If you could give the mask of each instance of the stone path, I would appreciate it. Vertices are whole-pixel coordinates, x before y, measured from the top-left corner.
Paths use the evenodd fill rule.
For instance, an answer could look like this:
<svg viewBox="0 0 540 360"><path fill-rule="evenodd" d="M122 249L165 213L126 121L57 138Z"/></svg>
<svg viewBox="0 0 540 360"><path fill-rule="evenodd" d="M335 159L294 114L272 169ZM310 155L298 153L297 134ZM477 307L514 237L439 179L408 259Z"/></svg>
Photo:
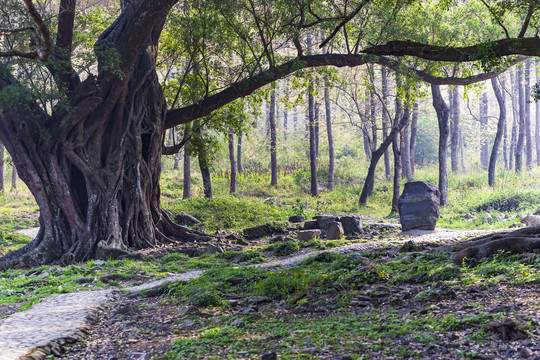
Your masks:
<svg viewBox="0 0 540 360"><path fill-rule="evenodd" d="M95 291L84 291L67 294L55 295L47 298L25 311L14 314L0 321L0 360L23 360L40 359L51 353L56 353L58 346L68 342L72 342L82 337L84 330L88 328L90 321L96 312L111 299L115 289ZM257 265L259 267L287 266L300 262L306 258L327 251L344 253L369 251L385 246L402 244L409 241L420 243L449 241L484 234L488 231L461 231L437 230L429 232L408 232L399 240L379 241L349 245L324 251L311 252ZM192 279L201 276L202 271L193 271L124 289L130 291L139 291L155 287L167 282L172 282Z"/></svg>

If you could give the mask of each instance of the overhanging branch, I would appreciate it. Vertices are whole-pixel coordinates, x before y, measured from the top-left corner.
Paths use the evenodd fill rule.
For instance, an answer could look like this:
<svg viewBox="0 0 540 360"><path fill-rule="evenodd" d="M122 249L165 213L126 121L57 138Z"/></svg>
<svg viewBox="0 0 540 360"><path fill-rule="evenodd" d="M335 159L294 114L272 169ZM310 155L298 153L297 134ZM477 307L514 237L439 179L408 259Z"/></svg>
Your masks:
<svg viewBox="0 0 540 360"><path fill-rule="evenodd" d="M327 66L342 67L354 67L370 63L382 65L409 76L413 76L432 84L441 85L466 85L491 79L507 69L503 68L496 71L465 77L437 77L426 72L405 66L396 60L387 57L359 54L350 54L346 55L336 54L318 54L296 58L276 67L266 70L252 77L238 81L227 88L192 105L168 111L165 123L165 130L181 124L187 123L207 115L213 111L239 98L247 96L264 86L302 69ZM523 57L514 62L524 61Z"/></svg>

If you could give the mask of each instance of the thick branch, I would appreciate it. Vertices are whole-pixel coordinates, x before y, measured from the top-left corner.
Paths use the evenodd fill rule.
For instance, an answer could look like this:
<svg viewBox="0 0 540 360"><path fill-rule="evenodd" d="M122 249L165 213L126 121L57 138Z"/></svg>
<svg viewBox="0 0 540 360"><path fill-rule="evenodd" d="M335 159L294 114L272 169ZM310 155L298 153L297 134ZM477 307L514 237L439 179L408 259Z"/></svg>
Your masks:
<svg viewBox="0 0 540 360"><path fill-rule="evenodd" d="M429 83L439 85L466 85L486 80L495 77L506 69L462 78L456 77L436 77L425 72L404 66L397 61L389 58L358 54L343 55L339 54L318 54L298 58L262 72L252 77L238 81L227 88L192 105L183 108L171 110L168 112L165 124L166 129L198 119L209 114L213 111L239 98L250 95L256 90L270 83L282 78L301 69L326 66L345 67L354 67L370 63L377 63L410 76L416 76Z"/></svg>
<svg viewBox="0 0 540 360"><path fill-rule="evenodd" d="M46 61L50 55L52 51L52 40L50 32L42 17L37 10L33 4L32 0L23 0L27 10L29 17L33 20L37 27L40 35L41 41L41 47L38 46L37 52L41 61Z"/></svg>
<svg viewBox="0 0 540 360"><path fill-rule="evenodd" d="M56 41L56 45L53 51L53 60L47 64L48 69L53 75L59 88L65 88L72 92L80 82L80 79L72 67L71 58L74 22L76 5L76 0L61 0L59 8L58 24L58 28Z"/></svg>
<svg viewBox="0 0 540 360"><path fill-rule="evenodd" d="M406 56L408 55L434 61L465 62L483 60L491 58L513 55L536 56L540 56L540 38L532 37L526 38L512 38L486 42L466 47L453 47L429 45L411 41L392 41L382 45L377 45L364 49L362 53L380 55Z"/></svg>
<svg viewBox="0 0 540 360"><path fill-rule="evenodd" d="M321 43L319 47L322 48L338 33L340 29L344 26L358 14L364 6L368 4L372 0L362 0L358 6L344 19L343 19L327 38Z"/></svg>
<svg viewBox="0 0 540 360"><path fill-rule="evenodd" d="M530 21L533 14L535 10L537 4L537 0L535 0L530 3L526 17L521 30L519 34L518 33L518 38L523 38L529 26Z"/></svg>

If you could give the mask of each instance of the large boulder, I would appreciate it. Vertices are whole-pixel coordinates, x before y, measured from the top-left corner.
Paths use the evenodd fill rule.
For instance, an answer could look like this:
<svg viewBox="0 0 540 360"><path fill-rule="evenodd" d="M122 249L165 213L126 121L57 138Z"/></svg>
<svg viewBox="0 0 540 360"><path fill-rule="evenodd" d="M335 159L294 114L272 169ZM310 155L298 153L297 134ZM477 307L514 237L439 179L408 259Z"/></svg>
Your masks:
<svg viewBox="0 0 540 360"><path fill-rule="evenodd" d="M304 227L302 227L306 230L318 229L319 227L318 222L319 221L315 220L304 221Z"/></svg>
<svg viewBox="0 0 540 360"><path fill-rule="evenodd" d="M439 217L440 195L439 189L435 185L422 181L410 182L405 184L403 192L398 201L398 208L400 217L400 221L403 231L414 229L434 230Z"/></svg>
<svg viewBox="0 0 540 360"><path fill-rule="evenodd" d="M250 239L254 239L261 238L267 236L272 235L272 231L268 225L266 224L262 224L264 225L252 226L254 227L245 228L242 230L242 234L245 238Z"/></svg>
<svg viewBox="0 0 540 360"><path fill-rule="evenodd" d="M305 221L305 219L303 215L294 215L289 217L288 221L292 223L301 223Z"/></svg>
<svg viewBox="0 0 540 360"><path fill-rule="evenodd" d="M329 223L327 228L326 237L327 240L336 240L341 238L344 234L344 230L342 224L339 222L334 221Z"/></svg>
<svg viewBox="0 0 540 360"><path fill-rule="evenodd" d="M345 234L357 233L361 232L362 228L362 223L360 218L355 216L342 216L339 220L341 223L343 227Z"/></svg>

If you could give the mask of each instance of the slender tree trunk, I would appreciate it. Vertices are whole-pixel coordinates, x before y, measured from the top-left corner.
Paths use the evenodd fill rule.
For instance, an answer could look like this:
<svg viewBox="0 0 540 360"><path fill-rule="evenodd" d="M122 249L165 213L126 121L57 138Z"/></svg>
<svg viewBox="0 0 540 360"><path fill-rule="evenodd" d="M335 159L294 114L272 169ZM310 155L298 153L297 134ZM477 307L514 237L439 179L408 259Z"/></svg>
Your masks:
<svg viewBox="0 0 540 360"><path fill-rule="evenodd" d="M297 130L298 116L298 111L296 106L293 111L293 131L295 134Z"/></svg>
<svg viewBox="0 0 540 360"><path fill-rule="evenodd" d="M401 153L402 159L402 163L403 177L409 182L413 180L411 165L410 148L410 128L408 122L403 129L401 138L402 146Z"/></svg>
<svg viewBox="0 0 540 360"><path fill-rule="evenodd" d="M284 106L284 129L283 127L284 135L284 140L287 141L288 135L288 110L286 106Z"/></svg>
<svg viewBox="0 0 540 360"><path fill-rule="evenodd" d="M378 131L376 117L376 102L375 95L373 91L371 91L370 94L370 113L371 129L372 133L371 150L370 148L371 153L377 149L378 143Z"/></svg>
<svg viewBox="0 0 540 360"><path fill-rule="evenodd" d="M449 124L448 120L449 114L449 109L442 96L438 85L431 85L433 100L433 105L436 111L439 125L439 178L440 202L441 206L446 206L448 202L447 199L448 175L447 162L447 154L449 130Z"/></svg>
<svg viewBox="0 0 540 360"><path fill-rule="evenodd" d="M489 156L489 148L488 125L488 100L487 93L484 88L481 98L480 103L480 113L481 135L481 165L484 170L488 170Z"/></svg>
<svg viewBox="0 0 540 360"><path fill-rule="evenodd" d="M270 144L271 166L271 186L277 186L278 182L277 154L277 144L276 121L275 117L276 113L276 92L274 88L271 92L270 105L268 116L270 127Z"/></svg>
<svg viewBox="0 0 540 360"><path fill-rule="evenodd" d="M316 142L315 123L315 107L313 93L313 85L310 81L308 88L308 119L309 141L309 157L310 163L311 185L311 196L318 196L317 169Z"/></svg>
<svg viewBox="0 0 540 360"><path fill-rule="evenodd" d="M385 106L389 105L388 104L388 87L387 72L386 67L382 66L381 69L381 74L382 96L382 100ZM388 182L391 178L391 171L390 156L388 146L384 152L384 159L385 177ZM383 139L387 139L389 129L391 126L387 111L385 111L383 106L382 116L383 134Z"/></svg>
<svg viewBox="0 0 540 360"><path fill-rule="evenodd" d="M490 158L488 174L488 178L489 186L493 187L495 184L495 172L496 168L497 156L499 148L503 134L506 120L506 102L504 92L502 91L497 78L492 78L491 80L492 86L498 102L500 111L498 124L497 128L497 132L495 138ZM504 80L501 85L504 89Z"/></svg>
<svg viewBox="0 0 540 360"><path fill-rule="evenodd" d="M13 163L12 168L11 185L11 189L14 190L17 188L17 182L18 174L17 169L15 163Z"/></svg>
<svg viewBox="0 0 540 360"><path fill-rule="evenodd" d="M328 81L326 78L326 85L324 89L324 96L326 115L326 122L327 132L329 151L329 157L328 180L328 190L332 191L334 188L334 169L335 165L334 148L334 140L332 130L332 123L331 108L329 92Z"/></svg>
<svg viewBox="0 0 540 360"><path fill-rule="evenodd" d="M320 140L320 121L319 117L320 109L320 104L317 102L315 102L315 120L314 124L315 136L315 153L318 160L320 154L319 150Z"/></svg>
<svg viewBox="0 0 540 360"><path fill-rule="evenodd" d="M516 154L518 125L518 120L519 116L518 114L519 102L517 85L516 76L516 69L510 71L511 85L511 95L512 119L512 123L510 139L509 154L509 170L514 169L514 162Z"/></svg>
<svg viewBox="0 0 540 360"><path fill-rule="evenodd" d="M508 124L507 126L508 121L505 120L505 124L503 128L503 150L504 168L509 171L508 144L509 146L508 135ZM505 81L504 82L505 77L501 77L503 86L501 90L504 94L506 90Z"/></svg>
<svg viewBox="0 0 540 360"><path fill-rule="evenodd" d="M459 88L455 85L452 90L451 116L451 168L452 172L459 172L459 147L460 121L460 101Z"/></svg>
<svg viewBox="0 0 540 360"><path fill-rule="evenodd" d="M378 149L373 152L368 171L359 200L359 205L366 205L368 197L373 193L376 169L378 162L383 155L394 142L396 133L400 133L404 127L408 124L410 115L408 108L403 111L399 99L396 99L396 113L391 132L388 136L384 138ZM398 199L399 197L400 185L398 181L397 187ZM398 173L400 172L398 168Z"/></svg>
<svg viewBox="0 0 540 360"><path fill-rule="evenodd" d="M540 101L536 100L538 101L535 101L536 110L535 115L536 120L535 123L535 140L536 148L537 166L540 166ZM536 63L537 72L536 73L536 82L540 84L540 71L537 69L540 69L540 59L537 58Z"/></svg>
<svg viewBox="0 0 540 360"><path fill-rule="evenodd" d="M243 136L241 131L238 135L237 144L237 165L238 173L242 173L244 171L242 163L242 142Z"/></svg>
<svg viewBox="0 0 540 360"><path fill-rule="evenodd" d="M198 156L199 164L200 169L203 182L204 194L205 198L212 198L212 192L211 177L209 167L209 163L206 151L202 149Z"/></svg>
<svg viewBox="0 0 540 360"><path fill-rule="evenodd" d="M189 144L185 144L183 151L184 152L183 167L183 199L188 199L192 197L191 190L191 157L189 153Z"/></svg>
<svg viewBox="0 0 540 360"><path fill-rule="evenodd" d="M234 128L229 128L228 136L229 140L229 149L230 171L230 195L236 195L237 183L237 170L235 153L234 138Z"/></svg>
<svg viewBox="0 0 540 360"><path fill-rule="evenodd" d="M533 150L531 124L531 109L529 100L531 91L530 88L530 60L525 61L524 84L524 94L525 114L524 127L526 142L526 150L525 148L526 156L526 164L528 169L532 169L533 157Z"/></svg>
<svg viewBox="0 0 540 360"><path fill-rule="evenodd" d="M516 78L515 79L518 90L519 111L518 122L518 135L515 153L515 172L521 172L522 168L522 159L524 147L525 135L525 99L524 88L522 83L523 79L523 68L520 64L517 68Z"/></svg>
<svg viewBox="0 0 540 360"><path fill-rule="evenodd" d="M413 106L411 125L410 146L410 158L411 172L413 179L415 172L415 156L417 136L418 109L418 100L416 100Z"/></svg>
<svg viewBox="0 0 540 360"><path fill-rule="evenodd" d="M0 192L4 193L4 163L5 165L4 158L4 146L1 142L0 144Z"/></svg>
<svg viewBox="0 0 540 360"><path fill-rule="evenodd" d="M393 189L393 193L391 210L391 214L398 212L398 202L400 195L400 188L401 166L401 161L400 138L400 132L394 132L392 138L392 147L394 158L394 166Z"/></svg>
<svg viewBox="0 0 540 360"><path fill-rule="evenodd" d="M459 132L459 139L460 155L461 172L466 172L465 159L465 143L462 129L460 129Z"/></svg>

